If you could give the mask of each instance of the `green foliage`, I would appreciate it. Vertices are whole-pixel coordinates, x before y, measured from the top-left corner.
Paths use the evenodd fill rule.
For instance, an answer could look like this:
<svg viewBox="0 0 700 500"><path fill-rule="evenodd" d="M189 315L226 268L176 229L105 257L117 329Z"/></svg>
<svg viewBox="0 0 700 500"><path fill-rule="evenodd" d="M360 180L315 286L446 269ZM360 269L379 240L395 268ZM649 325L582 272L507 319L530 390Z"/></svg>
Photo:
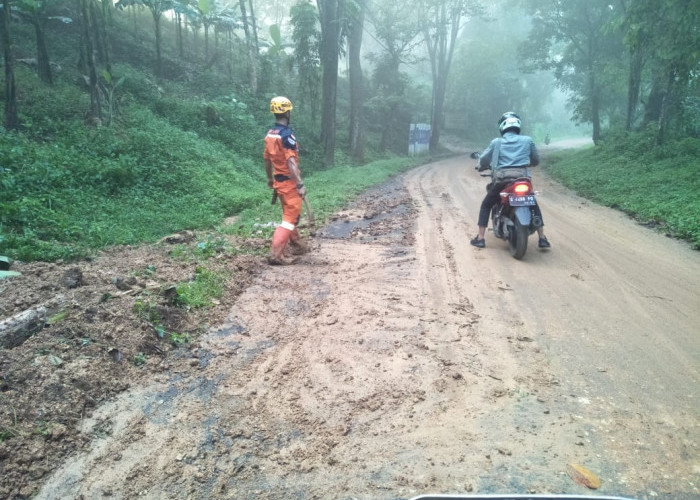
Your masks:
<svg viewBox="0 0 700 500"><path fill-rule="evenodd" d="M189 334L185 333L181 334L175 332L171 332L169 335L171 343L176 346L180 346L191 342L191 338Z"/></svg>
<svg viewBox="0 0 700 500"><path fill-rule="evenodd" d="M176 302L180 307L197 308L209 307L213 305L213 300L221 297L224 292L224 287L227 277L200 266L196 270L194 280L177 285L177 295Z"/></svg>
<svg viewBox="0 0 700 500"><path fill-rule="evenodd" d="M147 355L143 352L139 352L139 353L135 355L132 361L136 367L142 366L146 363L147 359Z"/></svg>
<svg viewBox="0 0 700 500"><path fill-rule="evenodd" d="M231 249L230 245L226 239L221 237L216 237L209 235L206 241L201 241L196 244L196 254L206 259L218 254L226 253Z"/></svg>
<svg viewBox="0 0 700 500"><path fill-rule="evenodd" d="M159 324L162 320L160 313L158 311L155 303L144 299L138 299L132 308L132 312L141 320L154 324Z"/></svg>
<svg viewBox="0 0 700 500"><path fill-rule="evenodd" d="M146 110L130 108L122 117L120 127L89 129L74 124L51 143L37 143L25 134L3 134L0 138L0 162L5 166L0 173L0 182L6 189L0 190L0 222L5 238L0 245L8 255L25 260L71 258L83 255L91 248L155 240L167 233L185 228L212 227L226 216L241 210L265 188L263 170L245 157L252 154L252 149L243 157L231 153L222 143L203 140L194 133L177 128Z"/></svg>
<svg viewBox="0 0 700 500"><path fill-rule="evenodd" d="M686 138L662 147L655 147L654 130L647 133L619 133L608 137L602 146L583 151L557 154L547 167L552 175L583 196L602 204L622 210L643 223L660 227L672 235L690 241L696 248L700 248L700 205L693 202L700 186L697 176L697 159L700 152L700 139Z"/></svg>

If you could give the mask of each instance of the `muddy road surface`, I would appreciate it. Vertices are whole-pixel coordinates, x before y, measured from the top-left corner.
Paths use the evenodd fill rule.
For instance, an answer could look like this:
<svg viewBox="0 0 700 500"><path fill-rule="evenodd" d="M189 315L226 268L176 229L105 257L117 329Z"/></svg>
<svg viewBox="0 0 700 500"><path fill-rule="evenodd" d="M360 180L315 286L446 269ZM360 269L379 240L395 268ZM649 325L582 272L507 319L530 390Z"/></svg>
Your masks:
<svg viewBox="0 0 700 500"><path fill-rule="evenodd" d="M485 250L469 246L485 182L473 169L474 161L465 156L422 166L365 195L315 235L312 252L293 267L267 267L237 300L226 321L200 339L188 369L157 375L149 385L134 387L100 407L81 423L81 432L92 441L87 450L72 456L45 481L37 498L400 499L426 493L556 493L621 495L643 499L698 499L700 481L700 372L700 257L686 245L644 228L620 213L586 202L535 170L534 177L552 250L538 251L534 237L523 261L512 259L505 243L488 234ZM590 490L570 470L579 464L602 482L598 490Z"/></svg>

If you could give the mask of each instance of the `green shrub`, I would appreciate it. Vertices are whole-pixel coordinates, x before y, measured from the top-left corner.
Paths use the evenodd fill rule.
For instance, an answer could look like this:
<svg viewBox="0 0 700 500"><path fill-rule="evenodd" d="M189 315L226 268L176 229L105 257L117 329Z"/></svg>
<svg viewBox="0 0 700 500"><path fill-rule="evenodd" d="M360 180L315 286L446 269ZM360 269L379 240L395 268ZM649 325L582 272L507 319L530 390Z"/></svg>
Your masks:
<svg viewBox="0 0 700 500"><path fill-rule="evenodd" d="M585 150L560 153L553 157L546 167L553 176L580 194L599 203L622 210L642 222L659 226L671 235L690 241L696 248L700 248L700 205L691 202L696 196L698 181L697 159L700 148L700 139L688 138L658 147L654 145L652 133L619 133L608 137L602 146Z"/></svg>

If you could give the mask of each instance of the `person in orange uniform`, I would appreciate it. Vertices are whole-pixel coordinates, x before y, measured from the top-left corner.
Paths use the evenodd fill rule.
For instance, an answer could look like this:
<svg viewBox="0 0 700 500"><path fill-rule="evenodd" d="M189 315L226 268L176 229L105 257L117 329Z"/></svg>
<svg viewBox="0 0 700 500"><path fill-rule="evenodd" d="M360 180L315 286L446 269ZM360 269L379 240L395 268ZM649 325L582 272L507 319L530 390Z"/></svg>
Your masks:
<svg viewBox="0 0 700 500"><path fill-rule="evenodd" d="M269 130L265 138L264 158L269 187L275 190L282 206L282 223L274 230L268 262L274 265L282 265L291 264L295 261L284 254L288 246L291 255L299 255L305 253L308 249L307 245L302 241L296 227L300 218L302 207L302 201L306 194L306 190L301 178L298 159L298 144L293 132L289 126L291 113L293 107L291 101L285 97L279 96L273 98L270 103L270 111L275 115L276 121L274 127Z"/></svg>

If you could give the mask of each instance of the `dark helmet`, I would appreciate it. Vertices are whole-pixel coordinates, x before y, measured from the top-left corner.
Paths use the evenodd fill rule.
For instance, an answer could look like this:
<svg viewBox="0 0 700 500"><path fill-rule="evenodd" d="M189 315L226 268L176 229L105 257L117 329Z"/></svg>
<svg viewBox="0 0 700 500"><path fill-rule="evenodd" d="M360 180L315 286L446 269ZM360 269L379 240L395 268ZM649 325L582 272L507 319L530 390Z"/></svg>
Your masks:
<svg viewBox="0 0 700 500"><path fill-rule="evenodd" d="M519 134L521 129L521 121L519 116L516 113L508 111L502 115L498 122L499 131L502 136L506 131L514 131Z"/></svg>

